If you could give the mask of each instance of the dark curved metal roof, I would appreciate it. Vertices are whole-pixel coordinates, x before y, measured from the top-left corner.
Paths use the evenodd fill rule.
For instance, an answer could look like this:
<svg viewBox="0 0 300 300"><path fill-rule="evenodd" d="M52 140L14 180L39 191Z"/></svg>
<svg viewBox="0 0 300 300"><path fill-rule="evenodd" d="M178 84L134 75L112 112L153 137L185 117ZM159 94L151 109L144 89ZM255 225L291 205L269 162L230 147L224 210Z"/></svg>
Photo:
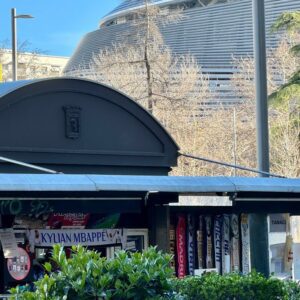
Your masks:
<svg viewBox="0 0 300 300"><path fill-rule="evenodd" d="M94 172L129 173L139 172L150 173L156 171L164 173L177 163L178 146L158 120L141 106L123 93L110 87L91 80L69 77L56 78L11 82L0 84L0 137L0 156L33 164L43 164L51 168L49 164L68 165L78 169L76 165L88 166L92 169L99 168ZM76 137L70 136L70 108L79 110L77 117ZM140 169L130 171L130 167Z"/></svg>

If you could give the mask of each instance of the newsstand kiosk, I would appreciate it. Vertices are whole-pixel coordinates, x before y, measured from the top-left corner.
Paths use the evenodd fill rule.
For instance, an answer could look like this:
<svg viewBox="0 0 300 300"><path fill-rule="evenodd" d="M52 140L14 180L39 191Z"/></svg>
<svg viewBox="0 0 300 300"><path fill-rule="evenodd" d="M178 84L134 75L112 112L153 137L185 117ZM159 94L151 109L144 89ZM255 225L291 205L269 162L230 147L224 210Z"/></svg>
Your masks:
<svg viewBox="0 0 300 300"><path fill-rule="evenodd" d="M176 196L162 193L152 193L147 189L141 189L135 181L130 181L134 186L129 192L126 185L115 191L115 185L121 181L117 179L106 187L105 191L90 180L93 175L114 176L165 176L177 162L178 146L156 119L139 105L123 94L106 86L91 81L72 78L47 79L4 83L0 84L0 236L2 246L0 257L0 293L5 292L9 287L30 283L40 275L42 263L49 258L52 245L56 243L64 244L67 252L72 244L80 244L101 252L102 256L112 257L115 251L120 248L132 251L142 250L148 247L149 242L167 250L168 243L160 233L167 232L167 220L161 222L160 218L167 210L160 205L176 200ZM6 184L14 183L9 189Z"/></svg>
<svg viewBox="0 0 300 300"><path fill-rule="evenodd" d="M214 269L223 273L232 270L249 271L249 228L246 213L261 211L268 212L299 212L300 181L295 179L271 178L201 177L167 176L172 168L176 166L179 149L175 142L156 119L135 102L123 94L106 86L91 81L71 78L48 79L7 83L0 84L0 238L1 242L0 273L0 293L4 293L10 287L31 282L43 274L41 264L49 258L52 244L62 243L68 253L71 245L79 243L96 250L109 258L120 248L135 251L144 250L148 245L157 245L160 250L175 253L174 269L179 277L194 273L195 269ZM194 208L189 201L180 207L169 206L170 203L178 203L179 196L208 195L228 197L230 203L229 207L221 206L219 199L214 207L201 201Z"/></svg>

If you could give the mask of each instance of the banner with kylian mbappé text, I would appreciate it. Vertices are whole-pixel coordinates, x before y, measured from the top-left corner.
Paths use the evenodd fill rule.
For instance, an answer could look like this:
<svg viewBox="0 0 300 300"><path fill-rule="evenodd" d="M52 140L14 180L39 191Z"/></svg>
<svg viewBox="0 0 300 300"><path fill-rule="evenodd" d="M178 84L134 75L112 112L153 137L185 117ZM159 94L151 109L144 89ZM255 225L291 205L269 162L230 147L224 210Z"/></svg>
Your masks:
<svg viewBox="0 0 300 300"><path fill-rule="evenodd" d="M109 245L120 244L124 245L126 240L125 229L60 229L56 230L38 229L34 230L30 230L29 237L30 242L31 246L44 247L51 247L55 244L60 244L66 246L71 246L79 244L85 246L94 246Z"/></svg>

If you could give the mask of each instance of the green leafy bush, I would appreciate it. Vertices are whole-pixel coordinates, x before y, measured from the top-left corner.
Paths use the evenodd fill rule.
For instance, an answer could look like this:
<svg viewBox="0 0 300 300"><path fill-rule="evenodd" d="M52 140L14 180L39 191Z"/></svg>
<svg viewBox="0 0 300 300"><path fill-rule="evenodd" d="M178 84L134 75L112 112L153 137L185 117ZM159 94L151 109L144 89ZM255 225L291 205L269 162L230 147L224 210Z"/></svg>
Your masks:
<svg viewBox="0 0 300 300"><path fill-rule="evenodd" d="M294 281L286 281L288 282L284 282L285 287L287 294L287 298L285 299L294 300L299 300L300 298L300 292L299 283L298 283Z"/></svg>
<svg viewBox="0 0 300 300"><path fill-rule="evenodd" d="M99 299L111 299L115 300L122 299L167 299L169 294L172 296L172 289L170 283L170 279L173 275L173 271L170 267L171 255L163 254L152 247L142 253L127 253L124 251L119 251L114 259L110 260L100 257L99 253L87 250L81 246L73 247L73 253L70 259L67 258L62 247L55 245L53 251L53 264L46 263L45 268L49 274L35 283L35 291L31 292L19 287L11 290L14 299L23 300L30 300L34 299L45 300L57 300L78 299L82 300Z"/></svg>
<svg viewBox="0 0 300 300"><path fill-rule="evenodd" d="M210 273L200 277L187 277L181 280L174 280L174 289L183 296L183 299L188 300L250 300L293 300L300 299L300 287L296 282L288 281L282 281L273 277L267 278L257 272L253 272L247 275L242 275L235 273L228 274L222 276L215 273Z"/></svg>
<svg viewBox="0 0 300 300"><path fill-rule="evenodd" d="M187 277L183 279L174 278L173 271L170 267L171 255L164 254L152 247L142 253L127 253L123 251L118 252L113 260L100 257L99 253L88 250L81 246L73 247L73 255L68 260L62 247L55 245L53 251L52 262L44 265L48 275L34 283L35 291L29 291L27 287L18 287L11 290L12 299L19 300L98 300L102 299L109 300L143 300L147 299L160 300L166 299L173 300L280 300L300 300L300 288L297 282L283 281L273 278L266 278L262 275L255 272L245 275L234 273L221 276L215 273L210 273L200 277Z"/></svg>

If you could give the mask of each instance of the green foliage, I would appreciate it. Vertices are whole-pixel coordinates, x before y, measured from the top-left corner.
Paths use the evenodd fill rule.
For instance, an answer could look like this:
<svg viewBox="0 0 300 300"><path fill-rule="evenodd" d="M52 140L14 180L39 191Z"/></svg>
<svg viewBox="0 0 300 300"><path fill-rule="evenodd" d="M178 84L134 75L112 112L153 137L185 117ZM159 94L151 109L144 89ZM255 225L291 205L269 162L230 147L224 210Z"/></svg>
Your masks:
<svg viewBox="0 0 300 300"><path fill-rule="evenodd" d="M282 29L284 29L290 32L294 32L298 30L300 30L300 11L296 11L292 12L286 12L282 13L279 17L275 22L271 28L273 32Z"/></svg>
<svg viewBox="0 0 300 300"><path fill-rule="evenodd" d="M222 276L215 273L210 273L200 277L187 277L183 279L177 279L173 277L173 271L170 267L171 256L164 254L152 247L142 253L127 253L123 251L118 252L115 258L110 260L100 257L99 253L85 249L81 246L73 247L73 255L68 260L62 247L57 245L53 249L52 262L44 264L45 270L49 273L35 283L35 292L29 291L29 286L18 287L11 290L13 300L67 300L71 299L82 300L124 300L128 299L137 300L151 299L156 300L250 300L296 300L300 299L300 286L295 282L289 281L285 282L274 278L267 278L255 272L245 276L233 273Z"/></svg>
<svg viewBox="0 0 300 300"><path fill-rule="evenodd" d="M285 99L288 94L292 98L296 98L298 101L298 106L300 101L300 68L292 76L287 83L280 87L281 88L270 96L270 99L276 102L282 99ZM272 32L277 31L283 29L287 30L290 33L300 33L300 11L296 11L294 12L286 12L280 15L272 27ZM291 52L296 55L300 55L300 44L297 44L291 48Z"/></svg>
<svg viewBox="0 0 300 300"><path fill-rule="evenodd" d="M163 254L152 247L142 253L128 253L124 251L119 251L114 259L110 260L100 257L99 253L87 250L81 246L73 247L73 253L70 259L67 258L63 249L61 246L55 245L52 258L54 264L47 263L44 267L50 273L43 278L34 283L36 291L34 292L27 291L19 287L11 290L14 299L19 300L29 300L33 299L46 300L57 300L78 299L82 300L99 299L110 299L114 300L129 299L167 299L171 291L170 279L173 275L173 270L169 267L171 255Z"/></svg>
<svg viewBox="0 0 300 300"><path fill-rule="evenodd" d="M215 273L210 273L200 277L189 277L179 280L174 280L174 287L176 291L182 295L183 299L188 300L254 300L252 299L259 300L283 300L300 299L300 288L298 284L290 281L286 282L273 278L267 278L255 272L253 272L245 276L235 273L228 274L222 276Z"/></svg>
<svg viewBox="0 0 300 300"><path fill-rule="evenodd" d="M287 299L292 300L299 300L300 298L300 292L299 283L292 281L286 281L288 282L284 282L286 291L287 293Z"/></svg>
<svg viewBox="0 0 300 300"><path fill-rule="evenodd" d="M292 76L287 83L283 85L276 91L270 95L269 99L271 104L273 104L277 105L284 102L289 101L292 99L294 99L299 109L300 105L300 70L297 70Z"/></svg>

